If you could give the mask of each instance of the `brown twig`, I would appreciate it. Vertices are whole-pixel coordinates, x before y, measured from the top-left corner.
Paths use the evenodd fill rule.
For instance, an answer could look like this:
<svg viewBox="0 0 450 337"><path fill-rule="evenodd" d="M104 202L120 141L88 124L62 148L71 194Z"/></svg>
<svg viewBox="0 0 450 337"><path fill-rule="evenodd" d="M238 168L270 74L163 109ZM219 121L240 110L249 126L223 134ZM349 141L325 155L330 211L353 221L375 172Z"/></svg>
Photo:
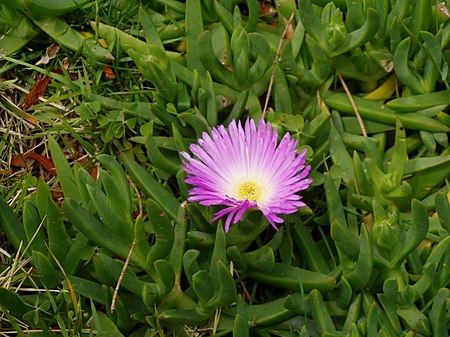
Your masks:
<svg viewBox="0 0 450 337"><path fill-rule="evenodd" d="M131 247L123 267L116 285L111 304L110 309L111 314L115 311L116 307L116 303L121 283L133 253L137 242L135 238L134 240ZM131 187L135 190L138 201L139 209L139 215L142 219L143 213L143 207L141 197L138 189L135 184L131 181L130 177L127 177L129 182L130 182Z"/></svg>
<svg viewBox="0 0 450 337"><path fill-rule="evenodd" d="M353 109L362 132L363 136L367 137L367 134L366 129L358 109L355 102L354 101L352 95L345 82L342 76L338 71L337 75L344 89Z"/></svg>
<svg viewBox="0 0 450 337"><path fill-rule="evenodd" d="M134 240L131 247L123 267L116 285L113 296L110 308L110 312L114 314L116 307L116 303L118 295L119 290L125 273L126 271L132 255L134 251L137 242L135 238Z"/></svg>
<svg viewBox="0 0 450 337"><path fill-rule="evenodd" d="M294 13L292 13L289 19L286 24L279 42L275 58L271 76L268 89L267 92L264 106L262 114L262 119L264 119L267 111L268 105L272 90L274 79L276 68L278 64L278 61L281 55L281 51L283 44L284 37L285 37L287 33L292 21L294 17Z"/></svg>

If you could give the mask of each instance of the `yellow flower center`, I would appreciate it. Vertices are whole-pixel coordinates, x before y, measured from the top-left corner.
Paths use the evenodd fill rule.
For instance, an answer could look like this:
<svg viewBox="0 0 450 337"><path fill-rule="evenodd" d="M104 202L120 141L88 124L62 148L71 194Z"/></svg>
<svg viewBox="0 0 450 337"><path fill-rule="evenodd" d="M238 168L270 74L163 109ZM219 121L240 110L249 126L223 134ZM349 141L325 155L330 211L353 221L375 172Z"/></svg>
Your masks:
<svg viewBox="0 0 450 337"><path fill-rule="evenodd" d="M261 198L261 187L257 184L253 182L244 182L239 186L238 191L238 199L241 200L256 201Z"/></svg>

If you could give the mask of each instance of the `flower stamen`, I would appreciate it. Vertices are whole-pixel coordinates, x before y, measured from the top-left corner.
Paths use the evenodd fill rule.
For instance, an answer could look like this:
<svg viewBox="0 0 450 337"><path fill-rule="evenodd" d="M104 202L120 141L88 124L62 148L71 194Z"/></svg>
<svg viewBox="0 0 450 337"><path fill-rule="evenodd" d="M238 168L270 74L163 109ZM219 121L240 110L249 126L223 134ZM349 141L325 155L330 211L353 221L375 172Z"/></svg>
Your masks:
<svg viewBox="0 0 450 337"><path fill-rule="evenodd" d="M240 185L238 189L238 200L247 200L251 202L256 201L254 200L258 201L261 197L261 187L257 184L254 182L249 181L251 182L245 182L241 184Z"/></svg>

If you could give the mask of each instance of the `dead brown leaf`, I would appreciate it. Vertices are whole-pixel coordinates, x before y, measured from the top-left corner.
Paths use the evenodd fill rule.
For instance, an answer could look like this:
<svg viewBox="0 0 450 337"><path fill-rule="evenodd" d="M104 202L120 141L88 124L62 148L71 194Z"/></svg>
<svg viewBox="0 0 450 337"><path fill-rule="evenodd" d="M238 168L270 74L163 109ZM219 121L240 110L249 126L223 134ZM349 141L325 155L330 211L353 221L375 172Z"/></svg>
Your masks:
<svg viewBox="0 0 450 337"><path fill-rule="evenodd" d="M52 160L47 158L42 155L35 153L28 153L23 155L19 154L15 154L12 156L10 165L16 167L22 168L30 166L32 161L36 161L52 175L52 176L56 176L56 171Z"/></svg>
<svg viewBox="0 0 450 337"><path fill-rule="evenodd" d="M268 15L272 14L275 10L272 7L271 1L269 0L260 0L259 3L259 8L260 14L261 16Z"/></svg>
<svg viewBox="0 0 450 337"><path fill-rule="evenodd" d="M114 72L110 66L109 65L105 65L104 68L105 76L109 79L115 79L116 77L115 73Z"/></svg>
<svg viewBox="0 0 450 337"><path fill-rule="evenodd" d="M26 109L30 107L39 102L39 99L41 95L45 92L49 82L51 81L51 77L47 76L43 75L45 74L40 73L33 87L26 97L25 98L22 104L22 107ZM61 68L60 68L56 70L52 70L52 72L59 74L62 72Z"/></svg>

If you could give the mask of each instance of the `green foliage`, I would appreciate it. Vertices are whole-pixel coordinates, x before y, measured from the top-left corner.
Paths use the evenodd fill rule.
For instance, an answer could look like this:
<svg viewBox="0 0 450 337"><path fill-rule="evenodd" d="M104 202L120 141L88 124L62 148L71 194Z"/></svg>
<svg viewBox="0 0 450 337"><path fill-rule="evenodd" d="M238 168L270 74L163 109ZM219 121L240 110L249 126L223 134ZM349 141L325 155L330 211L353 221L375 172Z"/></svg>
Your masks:
<svg viewBox="0 0 450 337"><path fill-rule="evenodd" d="M201 333L220 336L448 336L450 198L448 180L450 175L448 135L450 131L448 73L450 30L446 3L407 0L323 1L276 1L272 4L256 1L159 0L155 1L65 1L17 0L0 2L0 74L11 81L0 81L2 123L0 145L0 240L6 238L0 263L0 332L49 337L60 331L63 336L193 336ZM298 150L306 149L314 184L303 196L308 206L285 218L285 225L277 232L267 228L267 220L255 211L224 233L222 222L209 223L215 210L185 201L188 194L180 152L213 126L248 117L257 119L263 116L282 134L289 132L299 142ZM20 84L32 89L35 74L48 75L52 80L46 89L46 100L26 112L14 98ZM56 168L14 170L13 158L22 152L25 143L31 153L36 147ZM54 42L64 50L52 60L43 49ZM115 79L103 72L105 67L117 75ZM353 93L351 101L343 84Z"/></svg>

